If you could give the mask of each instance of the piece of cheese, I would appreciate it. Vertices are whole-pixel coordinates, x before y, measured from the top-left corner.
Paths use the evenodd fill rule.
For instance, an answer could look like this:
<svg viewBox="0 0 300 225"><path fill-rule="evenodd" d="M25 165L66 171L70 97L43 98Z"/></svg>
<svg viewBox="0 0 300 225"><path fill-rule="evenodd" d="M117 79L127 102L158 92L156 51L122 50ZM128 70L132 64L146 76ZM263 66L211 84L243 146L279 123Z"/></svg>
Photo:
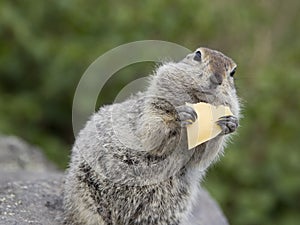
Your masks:
<svg viewBox="0 0 300 225"><path fill-rule="evenodd" d="M198 117L196 121L190 125L187 126L188 144L188 148L190 149L195 147L215 137L221 133L221 127L216 123L220 117L225 116L233 115L229 107L224 105L216 106L206 103L201 102L196 104L192 104L186 103L187 105L192 107L196 112Z"/></svg>

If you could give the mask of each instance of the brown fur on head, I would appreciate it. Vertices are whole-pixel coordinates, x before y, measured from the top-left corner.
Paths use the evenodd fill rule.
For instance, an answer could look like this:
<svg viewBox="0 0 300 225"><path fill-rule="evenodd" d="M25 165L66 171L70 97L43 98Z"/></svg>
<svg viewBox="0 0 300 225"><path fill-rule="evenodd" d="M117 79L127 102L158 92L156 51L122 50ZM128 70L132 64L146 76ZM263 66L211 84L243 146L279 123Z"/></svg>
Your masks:
<svg viewBox="0 0 300 225"><path fill-rule="evenodd" d="M200 59L203 63L207 63L210 67L208 68L211 72L211 82L217 85L221 85L224 79L229 76L233 76L234 73L237 66L235 62L231 59L220 52L206 48L200 48L198 49L197 49L195 54L196 54L200 52L201 56L201 59Z"/></svg>

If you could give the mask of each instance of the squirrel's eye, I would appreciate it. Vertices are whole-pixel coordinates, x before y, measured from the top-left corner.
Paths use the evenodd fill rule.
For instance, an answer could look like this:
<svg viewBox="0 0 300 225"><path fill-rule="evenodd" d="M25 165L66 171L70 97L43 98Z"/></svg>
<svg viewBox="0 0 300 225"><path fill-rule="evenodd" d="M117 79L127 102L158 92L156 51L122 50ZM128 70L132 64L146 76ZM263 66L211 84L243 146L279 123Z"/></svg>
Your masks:
<svg viewBox="0 0 300 225"><path fill-rule="evenodd" d="M195 61L201 61L201 52L200 51L196 51L194 58Z"/></svg>
<svg viewBox="0 0 300 225"><path fill-rule="evenodd" d="M233 77L236 71L236 68L235 68L230 72L230 76Z"/></svg>

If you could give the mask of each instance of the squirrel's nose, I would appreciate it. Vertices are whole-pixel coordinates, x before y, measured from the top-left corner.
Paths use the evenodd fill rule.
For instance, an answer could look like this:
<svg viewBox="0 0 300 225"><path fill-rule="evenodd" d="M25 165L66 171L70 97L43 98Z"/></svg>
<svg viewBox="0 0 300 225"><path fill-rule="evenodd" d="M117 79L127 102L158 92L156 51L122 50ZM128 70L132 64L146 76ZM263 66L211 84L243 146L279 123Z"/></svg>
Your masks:
<svg viewBox="0 0 300 225"><path fill-rule="evenodd" d="M214 74L210 76L210 80L213 84L217 85L221 85L223 80L223 78L221 74L219 73L214 73Z"/></svg>

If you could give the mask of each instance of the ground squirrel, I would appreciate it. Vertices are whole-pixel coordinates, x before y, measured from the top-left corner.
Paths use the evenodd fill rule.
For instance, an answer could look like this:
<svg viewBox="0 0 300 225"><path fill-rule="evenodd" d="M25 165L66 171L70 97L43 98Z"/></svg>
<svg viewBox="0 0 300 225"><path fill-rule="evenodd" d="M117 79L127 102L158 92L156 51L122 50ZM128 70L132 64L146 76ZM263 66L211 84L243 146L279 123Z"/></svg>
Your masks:
<svg viewBox="0 0 300 225"><path fill-rule="evenodd" d="M239 109L239 101L236 93L233 76L237 67L234 61L220 52L205 48L199 48L178 62L167 62L157 68L150 80L148 89L144 92L137 94L123 102L105 106L93 115L79 134L73 147L71 160L66 178L64 203L65 211L65 219L64 223L69 225L130 224L161 225L200 224L200 221L191 222L191 216L201 180L208 166L222 153L227 137L238 127ZM192 107L186 106L186 102L192 103L205 102L215 105L228 105L235 116L221 117L218 122L222 129L222 133L216 137L190 150L187 147L186 126L198 117Z"/></svg>

